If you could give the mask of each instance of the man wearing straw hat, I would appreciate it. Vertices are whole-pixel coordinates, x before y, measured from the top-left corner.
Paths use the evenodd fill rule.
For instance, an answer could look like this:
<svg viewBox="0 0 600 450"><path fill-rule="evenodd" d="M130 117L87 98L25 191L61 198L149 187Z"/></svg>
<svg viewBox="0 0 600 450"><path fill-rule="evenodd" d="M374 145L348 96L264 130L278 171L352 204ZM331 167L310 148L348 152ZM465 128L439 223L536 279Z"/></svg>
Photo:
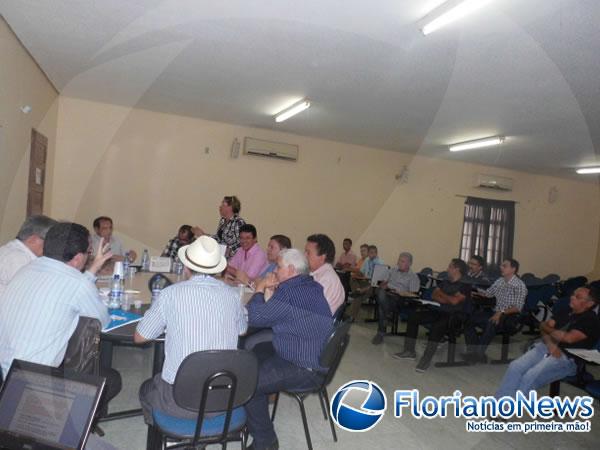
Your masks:
<svg viewBox="0 0 600 450"><path fill-rule="evenodd" d="M196 241L179 249L178 256L184 266L184 273L188 280L166 287L139 323L134 338L135 343L142 343L157 338L167 329L165 344L165 359L162 372L143 383L140 389L140 399L147 424L153 424L152 411L157 410L170 415L186 419L196 418L197 414L181 408L175 403L173 396L173 385L177 371L182 361L189 355L198 351L236 349L239 335L246 331L247 323L238 291L212 276L220 273L226 268L227 262L214 238L207 236L200 236Z"/></svg>

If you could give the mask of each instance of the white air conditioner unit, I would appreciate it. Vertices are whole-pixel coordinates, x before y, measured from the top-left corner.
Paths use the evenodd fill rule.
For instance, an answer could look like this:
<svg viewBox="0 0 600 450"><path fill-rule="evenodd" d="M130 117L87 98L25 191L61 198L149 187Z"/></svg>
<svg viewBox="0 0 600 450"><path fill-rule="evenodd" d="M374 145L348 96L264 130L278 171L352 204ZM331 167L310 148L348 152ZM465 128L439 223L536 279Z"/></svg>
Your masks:
<svg viewBox="0 0 600 450"><path fill-rule="evenodd" d="M249 137L244 137L244 154L254 156L258 156L281 159L291 161L297 161L298 157L299 149L298 145L262 140Z"/></svg>
<svg viewBox="0 0 600 450"><path fill-rule="evenodd" d="M513 188L513 179L506 177L492 175L478 174L476 180L475 187L499 190L506 191L511 191Z"/></svg>

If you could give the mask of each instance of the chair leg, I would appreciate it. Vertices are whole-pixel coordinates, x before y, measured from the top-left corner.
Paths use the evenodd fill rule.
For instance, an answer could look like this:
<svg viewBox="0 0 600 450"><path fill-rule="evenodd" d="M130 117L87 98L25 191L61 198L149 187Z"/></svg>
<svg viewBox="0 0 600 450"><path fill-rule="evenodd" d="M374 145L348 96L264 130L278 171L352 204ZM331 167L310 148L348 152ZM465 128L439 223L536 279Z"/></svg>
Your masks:
<svg viewBox="0 0 600 450"><path fill-rule="evenodd" d="M452 336L448 338L448 354L446 362L438 362L433 365L436 367L455 367L466 366L470 364L466 361L456 361L455 355L456 353L456 337Z"/></svg>
<svg viewBox="0 0 600 450"><path fill-rule="evenodd" d="M147 434L147 443L146 450L162 450L164 447L164 440L162 434L156 427L148 425Z"/></svg>
<svg viewBox="0 0 600 450"><path fill-rule="evenodd" d="M490 364L505 364L509 363L513 360L511 358L510 360L508 356L509 352L510 340L510 335L506 333L505 332L502 336L501 354L501 358L498 360L494 360L490 361Z"/></svg>
<svg viewBox="0 0 600 450"><path fill-rule="evenodd" d="M299 405L301 413L307 444L309 450L313 450L312 443L308 426L307 418L304 403L304 398L298 395L294 395Z"/></svg>
<svg viewBox="0 0 600 450"><path fill-rule="evenodd" d="M323 395L325 399L327 407L328 417L332 434L334 442L337 442L337 435L335 430L335 426L333 422L333 420L330 413L330 403L328 393L326 388L323 388Z"/></svg>
<svg viewBox="0 0 600 450"><path fill-rule="evenodd" d="M322 397L322 392L319 392L318 394L319 400L323 414L324 418L324 420L328 420L328 416L324 402L323 395Z"/></svg>
<svg viewBox="0 0 600 450"><path fill-rule="evenodd" d="M278 404L280 393L277 393L274 401L273 406L271 417L271 421L273 422L276 414Z"/></svg>

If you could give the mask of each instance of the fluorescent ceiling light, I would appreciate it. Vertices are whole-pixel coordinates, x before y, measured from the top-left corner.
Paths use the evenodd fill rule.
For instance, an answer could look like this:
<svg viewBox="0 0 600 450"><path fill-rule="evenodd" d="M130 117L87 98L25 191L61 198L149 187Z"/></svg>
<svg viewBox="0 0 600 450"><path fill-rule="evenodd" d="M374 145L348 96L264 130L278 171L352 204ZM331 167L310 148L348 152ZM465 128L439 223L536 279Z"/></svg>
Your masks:
<svg viewBox="0 0 600 450"><path fill-rule="evenodd" d="M304 99L303 100L282 111L275 116L275 121L279 123L284 121L293 116L309 108L311 104L308 100Z"/></svg>
<svg viewBox="0 0 600 450"><path fill-rule="evenodd" d="M459 19L473 12L488 3L491 0L464 0L449 9L443 5L436 9L439 13L434 12L431 16L427 18L427 22L421 30L424 35L427 35L446 25ZM452 1L448 3L453 3Z"/></svg>
<svg viewBox="0 0 600 450"><path fill-rule="evenodd" d="M449 146L449 150L453 152L474 149L480 148L502 144L505 139L503 136L498 136L494 137L490 137L471 141L454 144Z"/></svg>
<svg viewBox="0 0 600 450"><path fill-rule="evenodd" d="M600 173L600 167L587 167L589 168L584 168L578 169L575 171L579 174L596 174Z"/></svg>

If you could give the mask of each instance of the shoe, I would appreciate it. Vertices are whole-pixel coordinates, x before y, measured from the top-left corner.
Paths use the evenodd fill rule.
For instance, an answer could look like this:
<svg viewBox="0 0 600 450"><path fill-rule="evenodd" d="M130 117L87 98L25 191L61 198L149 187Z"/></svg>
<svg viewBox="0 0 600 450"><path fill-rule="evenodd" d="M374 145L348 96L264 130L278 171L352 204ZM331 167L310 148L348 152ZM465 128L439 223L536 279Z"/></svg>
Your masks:
<svg viewBox="0 0 600 450"><path fill-rule="evenodd" d="M430 361L426 361L422 359L421 359L415 368L416 372L423 373L428 369L430 365Z"/></svg>
<svg viewBox="0 0 600 450"><path fill-rule="evenodd" d="M255 447L254 442L250 445L245 448L248 450L278 450L279 448L278 440L276 439L273 443L265 447L260 447L262 448Z"/></svg>
<svg viewBox="0 0 600 450"><path fill-rule="evenodd" d="M383 333L379 333L379 331L372 339L371 343L374 345L380 345L383 341L384 336Z"/></svg>
<svg viewBox="0 0 600 450"><path fill-rule="evenodd" d="M396 359L404 359L415 360L416 358L416 352L412 351L404 351L399 353L395 353L395 354L391 356Z"/></svg>

